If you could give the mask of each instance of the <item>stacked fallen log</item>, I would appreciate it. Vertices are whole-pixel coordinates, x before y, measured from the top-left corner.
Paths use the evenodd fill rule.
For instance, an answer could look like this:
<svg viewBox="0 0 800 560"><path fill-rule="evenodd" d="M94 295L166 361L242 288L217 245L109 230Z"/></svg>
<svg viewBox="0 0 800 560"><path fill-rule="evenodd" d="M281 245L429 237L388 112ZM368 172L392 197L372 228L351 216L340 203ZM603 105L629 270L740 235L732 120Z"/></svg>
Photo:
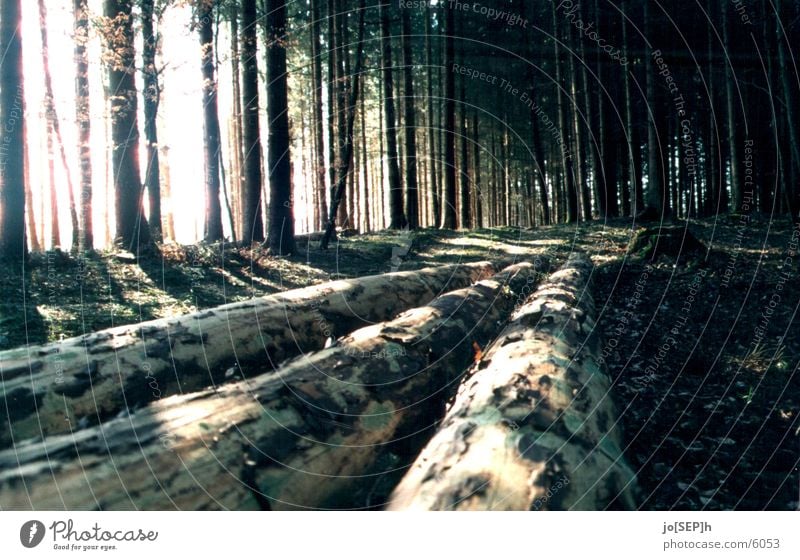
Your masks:
<svg viewBox="0 0 800 560"><path fill-rule="evenodd" d="M399 473L424 444L424 437L444 412L444 401L473 357L474 347L485 345L498 334L521 293L536 277L536 268L529 264L516 264L491 278L441 296L424 306L408 311L393 320L357 330L333 346L295 360L276 371L214 389L162 399L134 413L96 426L30 443L0 453L0 503L5 508L62 509L94 508L101 509L251 509L346 508L363 506L371 488L387 471Z"/></svg>
<svg viewBox="0 0 800 560"><path fill-rule="evenodd" d="M636 479L622 456L617 416L609 393L610 383L599 360L601 345L592 299L587 288L592 263L583 255L572 257L562 269L552 275L515 314L512 321L486 351L474 374L465 379L437 434L429 442L392 495L389 510L600 510L610 508L633 509L636 505Z"/></svg>
<svg viewBox="0 0 800 560"><path fill-rule="evenodd" d="M497 272L489 261L342 280L227 305L182 316L104 330L56 343L0 352L0 448L28 438L65 433L113 418L118 414L170 395L185 393L271 369L287 359L323 348L326 342L366 325L389 319L399 313L429 301L444 291L465 287Z"/></svg>

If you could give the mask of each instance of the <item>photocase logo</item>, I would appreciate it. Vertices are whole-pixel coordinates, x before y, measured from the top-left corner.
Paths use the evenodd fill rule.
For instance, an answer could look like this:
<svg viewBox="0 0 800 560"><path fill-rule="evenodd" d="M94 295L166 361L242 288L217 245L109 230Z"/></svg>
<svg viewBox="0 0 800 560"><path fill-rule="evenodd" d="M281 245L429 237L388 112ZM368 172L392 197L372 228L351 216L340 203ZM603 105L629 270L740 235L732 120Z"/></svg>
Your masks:
<svg viewBox="0 0 800 560"><path fill-rule="evenodd" d="M20 540L22 545L27 548L33 548L39 545L42 541L45 535L45 526L41 521L35 520L30 520L23 524L20 530Z"/></svg>

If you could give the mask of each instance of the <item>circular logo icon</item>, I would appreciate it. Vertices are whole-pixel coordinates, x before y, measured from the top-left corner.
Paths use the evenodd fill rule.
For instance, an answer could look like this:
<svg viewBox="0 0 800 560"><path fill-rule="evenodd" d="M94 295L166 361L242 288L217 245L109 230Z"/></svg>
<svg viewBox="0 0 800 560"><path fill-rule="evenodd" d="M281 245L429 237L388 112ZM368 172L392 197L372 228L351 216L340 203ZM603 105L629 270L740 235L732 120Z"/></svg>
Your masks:
<svg viewBox="0 0 800 560"><path fill-rule="evenodd" d="M23 524L20 530L20 540L22 545L27 548L33 548L39 545L42 541L45 535L45 525L40 521L34 519Z"/></svg>

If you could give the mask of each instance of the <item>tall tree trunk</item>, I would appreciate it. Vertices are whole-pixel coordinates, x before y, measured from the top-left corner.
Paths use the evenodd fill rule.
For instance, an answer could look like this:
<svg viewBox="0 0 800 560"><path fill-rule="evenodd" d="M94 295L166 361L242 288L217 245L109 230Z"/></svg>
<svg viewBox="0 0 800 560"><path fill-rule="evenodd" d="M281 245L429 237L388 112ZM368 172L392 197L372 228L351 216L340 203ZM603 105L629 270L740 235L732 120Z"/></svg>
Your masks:
<svg viewBox="0 0 800 560"><path fill-rule="evenodd" d="M92 180L90 100L89 79L89 65L87 47L89 29L88 6L88 0L73 0L74 18L74 54L76 69L75 88L76 110L76 121L78 132L78 147L80 167L80 217L79 250L85 252L93 249L94 241L92 214Z"/></svg>
<svg viewBox="0 0 800 560"><path fill-rule="evenodd" d="M427 90L427 115L429 171L430 175L429 186L433 217L431 225L435 227L439 227L441 215L441 202L439 196L439 188L437 172L438 155L436 137L436 108L438 104L434 105L433 90L433 64L431 32L432 21L431 12L431 7L428 3L426 10L425 42L426 56Z"/></svg>
<svg viewBox="0 0 800 560"><path fill-rule="evenodd" d="M241 52L243 106L243 134L244 156L243 165L244 179L242 200L243 204L241 231L243 240L247 243L264 241L263 221L261 212L262 164L262 149L260 139L260 129L257 54L257 29L256 0L242 0L242 45Z"/></svg>
<svg viewBox="0 0 800 560"><path fill-rule="evenodd" d="M362 93L360 100L360 117L361 149L362 165L364 177L363 194L363 201L365 224L365 231L369 232L371 229L370 195L369 191L370 185L368 163L368 148L366 136L366 106L365 101L366 97L366 93Z"/></svg>
<svg viewBox="0 0 800 560"><path fill-rule="evenodd" d="M315 142L315 153L314 172L317 197L317 208L315 212L318 218L315 225L316 229L322 229L328 212L325 170L325 143L323 131L322 86L322 66L320 37L321 33L320 24L321 12L319 4L323 0L311 0L311 31L313 94L313 119Z"/></svg>
<svg viewBox="0 0 800 560"><path fill-rule="evenodd" d="M644 56L645 62L646 86L646 96L648 116L648 139L647 143L648 163L648 187L646 195L646 207L643 212L644 217L661 219L667 208L666 199L667 193L663 175L663 166L664 162L661 156L661 141L666 142L667 138L661 133L661 109L659 105L660 101L657 97L656 84L657 76L653 63L653 56ZM645 36L649 38L653 27L650 19L649 2L644 2L644 12Z"/></svg>
<svg viewBox="0 0 800 560"><path fill-rule="evenodd" d="M21 0L3 0L0 4L0 50L3 54L3 61L0 67L0 118L4 124L1 155L4 164L0 168L0 258L21 259L27 254L27 243L25 228L24 117L24 92L21 29Z"/></svg>
<svg viewBox="0 0 800 560"><path fill-rule="evenodd" d="M334 189L324 234L320 244L321 249L327 249L330 241L334 236L337 210L342 201L347 184L347 178L352 160L353 144L353 134L356 112L356 104L358 99L361 80L361 75L363 63L364 29L365 0L359 0L359 6L358 10L359 16L358 35L355 70L352 77L349 99L346 109L346 114L341 115L346 127L344 143L341 147L338 157L339 167L336 172L337 181Z"/></svg>
<svg viewBox="0 0 800 560"><path fill-rule="evenodd" d="M48 167L48 188L50 207L50 244L53 249L61 247L59 209L56 183L54 145L52 128L49 123L45 123L46 133L46 148Z"/></svg>
<svg viewBox="0 0 800 560"><path fill-rule="evenodd" d="M229 163L230 189L234 211L235 223L234 229L236 233L235 238L240 239L246 239L247 233L244 225L243 211L244 201L244 165L245 153L243 131L245 115L242 106L242 54L241 45L244 40L239 23L240 9L238 5L233 4L229 13L231 38L230 43L231 52L232 94L232 113L229 125L230 149ZM259 165L259 175L261 172L261 165ZM257 30L252 32L257 35Z"/></svg>
<svg viewBox="0 0 800 560"><path fill-rule="evenodd" d="M266 0L267 10L266 18L267 28L267 113L269 126L268 161L270 192L270 204L268 245L273 255L288 255L294 252L295 247L294 234L294 217L292 197L290 142L288 110L286 47L286 0Z"/></svg>
<svg viewBox="0 0 800 560"><path fill-rule="evenodd" d="M726 57L724 62L725 72L726 117L730 172L731 201L733 212L740 212L743 198L743 190L741 181L738 133L735 104L737 100L737 95L735 91L735 78L733 73L732 62ZM723 38L723 47L726 52L730 52L730 31L731 23L729 13L729 1L721 0L723 20L722 24Z"/></svg>
<svg viewBox="0 0 800 560"><path fill-rule="evenodd" d="M132 0L105 0L105 14L112 24L106 31L107 49L111 56L108 65L112 146L112 170L115 195L116 237L115 241L127 249L137 253L151 243L149 226L142 209L142 185L139 167L138 101L135 80L135 52L132 22Z"/></svg>
<svg viewBox="0 0 800 560"><path fill-rule="evenodd" d="M388 172L389 204L390 220L389 229L399 229L405 227L407 223L403 208L403 195L398 158L395 103L394 98L394 88L390 21L388 10L388 4L381 2L380 7L383 85L385 104L385 117L386 153Z"/></svg>
<svg viewBox="0 0 800 560"><path fill-rule="evenodd" d="M778 65L783 70L779 72L781 77L781 87L783 99L783 108L786 118L785 126L788 131L790 148L787 152L786 163L786 168L791 178L796 179L800 173L800 134L798 127L796 110L797 104L797 98L792 87L787 69L790 65L786 51L789 38L783 22L788 20L783 20L780 16L782 12L780 10L775 16L778 29L777 42ZM786 195L791 216L796 223L800 221L800 204L798 200L798 186L793 179L787 182ZM780 4L781 8L786 8L785 4Z"/></svg>
<svg viewBox="0 0 800 560"><path fill-rule="evenodd" d="M621 7L623 56L628 62L623 71L623 78L625 97L625 119L628 136L628 150L626 156L630 161L627 179L629 183L631 204L631 215L635 215L642 211L644 204L642 178L641 143L639 122L634 119L633 103L631 87L631 74L633 70L633 63L629 54L628 22L626 17L627 11L627 0L622 0Z"/></svg>
<svg viewBox="0 0 800 560"><path fill-rule="evenodd" d="M406 178L405 213L409 229L415 229L419 227L419 213L417 168L416 125L416 113L413 80L413 65L410 9L401 9L403 38L402 42L404 73L404 107Z"/></svg>
<svg viewBox="0 0 800 560"><path fill-rule="evenodd" d="M201 49L201 66L203 81L202 94L204 129L205 204L204 241L213 242L223 239L222 212L220 197L221 186L220 177L220 158L221 144L217 95L217 84L215 72L214 41L214 3L210 0L200 0L198 15L199 20L198 27Z"/></svg>
<svg viewBox="0 0 800 560"><path fill-rule="evenodd" d="M556 98L559 128L562 138L562 143L558 147L562 170L565 180L567 207L566 219L569 224L578 221L578 200L575 182L573 157L571 153L568 140L569 136L567 113L568 109L562 89L561 74L561 49L558 44L561 36L556 4L552 5L553 33L556 38L554 42L554 53L555 79L557 90Z"/></svg>
<svg viewBox="0 0 800 560"><path fill-rule="evenodd" d="M31 240L31 250L34 252L42 252L44 239L39 235L35 213L30 178L30 147L25 144L24 151L24 183L25 209L27 216L27 231L29 232ZM28 139L27 128L27 122L23 122L23 137ZM43 215L41 220L44 221Z"/></svg>
<svg viewBox="0 0 800 560"><path fill-rule="evenodd" d="M460 79L459 95L460 107L459 113L460 121L460 133L461 137L460 146L461 151L460 164L460 188L459 205L460 209L459 224L460 228L465 229L470 229L472 225L470 188L471 189L469 169L468 152L468 143L469 131L467 126L466 105L466 92L465 77ZM462 61L465 58L463 48L461 50Z"/></svg>
<svg viewBox="0 0 800 560"><path fill-rule="evenodd" d="M147 151L147 159L145 175L145 187L148 193L149 211L149 223L152 236L157 240L162 239L159 146L157 130L157 118L161 91L156 63L156 55L159 37L154 30L154 0L142 0L141 5L143 52L143 74L144 90L143 94L144 106L144 128Z"/></svg>
<svg viewBox="0 0 800 560"><path fill-rule="evenodd" d="M336 172L337 164L336 159L341 147L338 142L337 128L340 124L341 115L338 114L337 93L340 86L337 77L338 38L337 33L336 0L327 0L327 20L328 44L327 73L327 98L328 120L328 184L330 191L330 199L332 205L336 179ZM323 219L327 220L327 215Z"/></svg>
<svg viewBox="0 0 800 560"><path fill-rule="evenodd" d="M164 222L164 238L176 241L176 237L174 221L174 211L175 205L172 196L170 167L169 163L168 150L166 146L161 146L162 153L159 161L161 168L160 175L163 179L163 186L162 193L163 197L168 203L166 206L163 218Z"/></svg>
<svg viewBox="0 0 800 560"><path fill-rule="evenodd" d="M344 9L343 0L336 0L336 33L337 37L336 82L338 86L336 92L337 130L337 157L343 154L342 148L346 142L347 132L346 128L347 120L347 103L350 84L350 68L348 48L349 31L348 20L348 12ZM338 206L338 222L343 229L350 228L349 222L352 215L349 210L349 205L351 201L351 178L349 174L352 162L347 163L348 174L345 178L345 188L341 194L341 202ZM336 169L343 169L342 162L336 162Z"/></svg>
<svg viewBox="0 0 800 560"><path fill-rule="evenodd" d="M472 124L473 148L473 163L475 191L475 227L479 228L483 228L483 207L485 198L485 194L482 190L481 181L480 156L482 145L479 140L478 114L476 110L473 114Z"/></svg>
<svg viewBox="0 0 800 560"><path fill-rule="evenodd" d="M444 63L445 81L445 89L444 94L445 98L444 155L444 195L442 203L442 228L453 230L456 226L456 169L455 152L456 148L455 119L455 73L452 68L455 61L455 7L445 7L446 16L445 59Z"/></svg>

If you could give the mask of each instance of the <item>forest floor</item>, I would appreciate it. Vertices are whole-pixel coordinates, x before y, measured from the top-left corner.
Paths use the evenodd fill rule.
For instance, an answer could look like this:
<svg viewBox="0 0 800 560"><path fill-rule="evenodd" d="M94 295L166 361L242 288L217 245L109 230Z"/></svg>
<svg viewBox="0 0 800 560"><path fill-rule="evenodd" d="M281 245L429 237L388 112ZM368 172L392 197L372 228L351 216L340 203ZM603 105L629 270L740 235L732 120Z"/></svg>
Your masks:
<svg viewBox="0 0 800 560"><path fill-rule="evenodd" d="M32 256L24 271L0 269L0 349L52 341L114 326L165 317L331 280L450 263L492 259L529 260L532 253L546 254L558 262L572 250L585 250L595 262L594 295L605 338L604 353L627 444L625 452L639 476L643 509L797 509L800 505L800 369L800 320L796 317L800 300L798 232L789 222L726 217L713 221L692 221L688 228L711 250L675 258L665 254L652 262L626 250L639 226L623 220L527 230L500 228L461 232L431 230L390 232L342 238L327 251L319 250L316 242L299 241L297 254L289 259L271 259L263 250L225 245L164 246L158 255L137 259L126 253L97 253L81 258L57 251Z"/></svg>

